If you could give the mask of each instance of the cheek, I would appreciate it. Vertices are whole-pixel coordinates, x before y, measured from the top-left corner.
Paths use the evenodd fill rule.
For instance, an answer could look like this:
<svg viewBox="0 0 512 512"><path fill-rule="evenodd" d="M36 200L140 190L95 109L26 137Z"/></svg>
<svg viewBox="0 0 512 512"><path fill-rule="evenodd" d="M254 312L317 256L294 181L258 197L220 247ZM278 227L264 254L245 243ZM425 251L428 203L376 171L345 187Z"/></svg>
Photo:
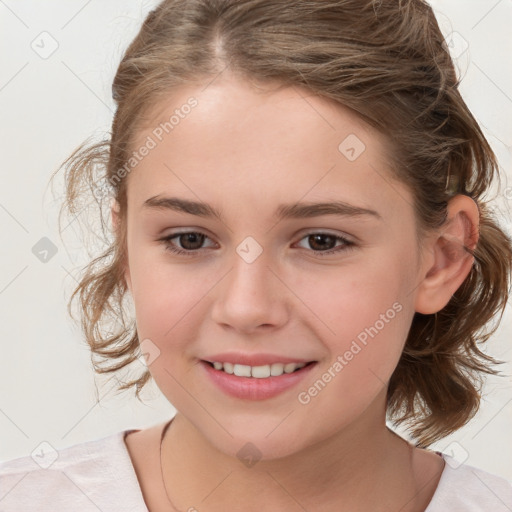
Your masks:
<svg viewBox="0 0 512 512"><path fill-rule="evenodd" d="M175 333L183 330L183 326L187 325L188 319L197 316L198 307L207 290L211 287L207 278L202 278L200 273L189 271L182 271L176 268L163 268L143 269L138 277L138 284L134 298L137 321L137 327L141 336L154 337L161 340L170 339L179 340Z"/></svg>
<svg viewBox="0 0 512 512"><path fill-rule="evenodd" d="M201 298L204 293L205 280L201 273L194 270L194 265L185 263L178 265L171 263L171 254L166 252L163 244L151 242L144 238L142 234L134 230L128 242L129 266L132 289L132 293L137 319L137 327L140 339L153 337L161 339L174 327Z"/></svg>
<svg viewBox="0 0 512 512"><path fill-rule="evenodd" d="M156 384L171 403L178 409L189 406L190 396L182 390L189 377L188 373L192 368L195 360L187 355L192 353L199 335L200 320L206 316L205 306L208 302L207 293L214 283L209 284L209 277L193 270L191 265L187 268L162 264L156 264L153 260L152 265L140 265L134 275L137 285L134 299L138 333L142 351L148 349L151 359L148 368Z"/></svg>
<svg viewBox="0 0 512 512"><path fill-rule="evenodd" d="M410 269L397 258L390 254L388 258L382 257L361 266L352 266L328 273L302 278L296 289L298 294L311 308L317 317L314 323L311 315L311 325L317 325L316 337L324 343L330 359L318 369L311 382L319 378L333 383L328 386L340 393L350 392L352 397L375 392L388 381L400 357L414 312L412 302Z"/></svg>
<svg viewBox="0 0 512 512"><path fill-rule="evenodd" d="M405 315L397 314L397 309L405 309L412 297L407 297L412 287L411 282L412 277L407 266L391 255L380 254L378 258L368 259L364 262L321 269L315 271L306 269L295 277L290 274L287 281L294 292L309 309L312 319L316 315L316 324L325 326L325 333L329 333L331 338L340 342L342 348L344 339L356 337L361 332L377 323L377 327L382 330L381 314L386 326L393 324L395 329L403 330L404 326L400 321Z"/></svg>

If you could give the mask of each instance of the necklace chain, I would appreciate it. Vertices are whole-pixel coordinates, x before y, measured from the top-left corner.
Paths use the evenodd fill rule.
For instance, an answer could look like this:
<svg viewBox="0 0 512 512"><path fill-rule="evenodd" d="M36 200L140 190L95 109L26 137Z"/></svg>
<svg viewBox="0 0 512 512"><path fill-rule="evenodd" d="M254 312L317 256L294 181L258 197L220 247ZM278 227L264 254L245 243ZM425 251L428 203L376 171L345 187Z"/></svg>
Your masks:
<svg viewBox="0 0 512 512"><path fill-rule="evenodd" d="M166 433L174 418L171 418L168 423L164 426L164 428L162 432L160 443L160 451L159 449L160 454L159 459L160 463L160 467L162 482L165 492L165 493L170 504L175 512L179 512L179 510L174 504L169 496L163 475L162 460L162 447L164 438Z"/></svg>
<svg viewBox="0 0 512 512"><path fill-rule="evenodd" d="M180 512L178 508L174 504L169 495L165 482L163 475L162 460L162 447L164 438L174 418L174 416L164 427L161 435L160 444L159 457L161 476L163 487L169 503L171 506L174 512ZM406 440L409 449L411 450L415 447ZM388 427L389 431L396 436L399 437L395 432ZM441 456L442 456L441 452L434 452Z"/></svg>

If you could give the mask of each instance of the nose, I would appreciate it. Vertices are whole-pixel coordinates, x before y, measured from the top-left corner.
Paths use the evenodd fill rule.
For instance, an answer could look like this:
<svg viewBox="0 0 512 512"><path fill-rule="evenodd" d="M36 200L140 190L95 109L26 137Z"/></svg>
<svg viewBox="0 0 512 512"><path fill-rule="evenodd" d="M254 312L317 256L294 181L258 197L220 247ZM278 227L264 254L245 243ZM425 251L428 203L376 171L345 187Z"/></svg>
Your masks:
<svg viewBox="0 0 512 512"><path fill-rule="evenodd" d="M289 317L289 308L287 290L281 279L276 276L276 271L271 268L264 252L254 261L249 263L235 253L233 260L233 266L224 278L216 287L216 293L212 310L212 319L218 324L225 328L230 328L240 333L251 333L263 330L275 329L285 325Z"/></svg>

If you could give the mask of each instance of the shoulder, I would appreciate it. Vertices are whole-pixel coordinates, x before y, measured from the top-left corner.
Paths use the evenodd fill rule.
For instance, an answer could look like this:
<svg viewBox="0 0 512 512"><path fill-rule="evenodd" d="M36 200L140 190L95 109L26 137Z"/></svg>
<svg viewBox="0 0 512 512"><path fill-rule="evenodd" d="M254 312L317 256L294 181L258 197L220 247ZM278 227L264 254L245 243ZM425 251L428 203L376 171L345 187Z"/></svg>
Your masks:
<svg viewBox="0 0 512 512"><path fill-rule="evenodd" d="M446 463L435 493L425 512L442 512L448 510L452 512L510 512L512 508L512 483L504 478L467 464L461 464L452 456L441 454Z"/></svg>
<svg viewBox="0 0 512 512"><path fill-rule="evenodd" d="M81 443L57 450L47 443L43 443L32 454L0 463L0 507L3 512L20 511L38 511L79 510L83 511L112 510L112 502L126 511L143 512L147 510L144 504L136 476L124 440L125 431L121 431L102 438Z"/></svg>

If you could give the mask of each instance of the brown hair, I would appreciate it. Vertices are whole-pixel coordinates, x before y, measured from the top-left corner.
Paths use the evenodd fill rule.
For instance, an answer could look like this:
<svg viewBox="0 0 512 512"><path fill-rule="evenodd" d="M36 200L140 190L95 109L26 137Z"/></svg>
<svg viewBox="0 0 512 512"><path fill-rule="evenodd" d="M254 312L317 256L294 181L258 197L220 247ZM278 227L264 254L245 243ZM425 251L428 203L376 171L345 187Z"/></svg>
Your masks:
<svg viewBox="0 0 512 512"><path fill-rule="evenodd" d="M134 319L125 317L123 302L127 290L123 275L126 258L126 180L114 179L132 155L134 138L147 112L178 85L199 83L227 69L248 80L305 87L314 93L354 109L362 119L389 137L396 178L411 187L420 234L444 225L448 200L458 193L470 196L478 205L481 213L479 243L473 253L475 261L470 273L445 308L434 315L415 314L405 348L388 386L388 414L396 425L405 423L420 446L427 446L458 429L473 417L480 404L481 373L498 374L490 365L500 363L478 349L496 330L507 302L512 264L512 243L498 225L483 197L498 173L496 158L459 92L454 67L432 9L423 0L339 0L335 1L243 0L165 0L149 13L140 31L126 51L113 82L113 96L117 104L110 140L93 143L86 141L62 164L66 169L66 200L63 206L72 214L79 212L84 194L92 191L99 207L104 204L98 192L100 181L107 183L120 208L120 231L111 239L106 235L107 250L90 262L68 305L78 296L82 326L98 373L113 372L128 365L141 354ZM146 369L141 376L119 387L125 389L136 386L136 397L151 376ZM119 329L106 333L103 325L110 320L118 321Z"/></svg>

